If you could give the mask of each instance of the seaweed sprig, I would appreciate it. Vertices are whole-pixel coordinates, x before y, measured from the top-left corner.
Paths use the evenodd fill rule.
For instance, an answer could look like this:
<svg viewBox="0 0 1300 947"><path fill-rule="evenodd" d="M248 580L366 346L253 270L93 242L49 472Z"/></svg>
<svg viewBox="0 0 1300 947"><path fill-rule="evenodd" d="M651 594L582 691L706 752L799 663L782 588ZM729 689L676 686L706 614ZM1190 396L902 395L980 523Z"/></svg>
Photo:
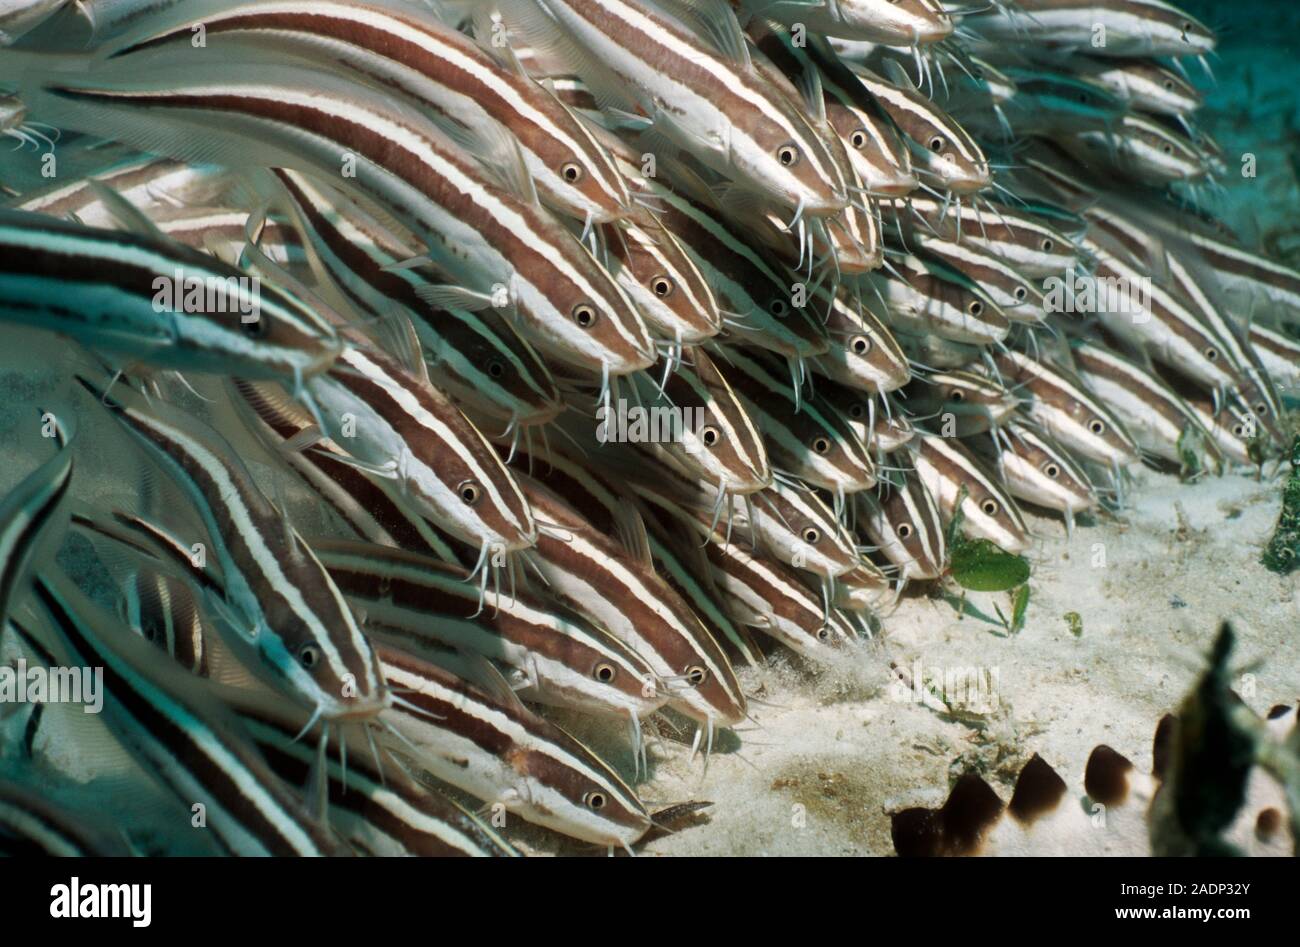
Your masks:
<svg viewBox="0 0 1300 947"><path fill-rule="evenodd" d="M1300 436L1293 443L1290 457L1291 471L1282 494L1282 507L1274 534L1261 558L1262 564L1269 570L1281 575L1287 575L1296 569L1300 555Z"/></svg>

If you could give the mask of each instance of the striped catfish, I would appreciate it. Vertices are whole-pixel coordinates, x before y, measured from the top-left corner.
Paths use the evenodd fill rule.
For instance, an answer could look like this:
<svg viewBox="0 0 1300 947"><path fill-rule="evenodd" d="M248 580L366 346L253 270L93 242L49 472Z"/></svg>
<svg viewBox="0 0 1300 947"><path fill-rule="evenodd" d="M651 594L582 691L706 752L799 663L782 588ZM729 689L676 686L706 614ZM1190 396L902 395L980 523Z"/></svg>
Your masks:
<svg viewBox="0 0 1300 947"><path fill-rule="evenodd" d="M161 571L140 566L125 576L119 604L119 616L130 629L171 655L178 664L201 677L207 677L209 668L209 656L199 602L188 584Z"/></svg>
<svg viewBox="0 0 1300 947"><path fill-rule="evenodd" d="M414 233L431 260L478 300L507 305L533 340L558 359L615 375L642 369L653 361L652 344L636 308L585 247L521 185L522 193L503 186L433 122L363 86L303 68L254 61L239 68L193 61L188 50L132 52L96 68L93 85L74 71L33 78L23 92L35 110L64 126L110 137L177 157L200 160L216 153L233 163L286 167L330 177L343 174L349 190L373 200Z"/></svg>
<svg viewBox="0 0 1300 947"><path fill-rule="evenodd" d="M877 214L869 202L855 201L835 217L800 222L800 227L790 227L770 205L754 200L749 192L733 188L725 191L721 202L729 220L739 231L751 234L750 238L790 269L811 272L818 265L841 277L859 275L879 268L884 257ZM845 178L857 182L856 174L846 166Z"/></svg>
<svg viewBox="0 0 1300 947"><path fill-rule="evenodd" d="M1189 398L1186 403L1220 452L1227 461L1243 466L1257 466L1260 462L1256 445L1261 432L1252 415L1247 411L1232 404L1225 405L1216 411L1214 405L1209 401L1197 398Z"/></svg>
<svg viewBox="0 0 1300 947"><path fill-rule="evenodd" d="M115 737L148 774L174 796L178 804L173 817L190 825L193 807L202 806L204 821L217 846L228 855L331 855L347 853L340 841L307 811L302 799L284 784L249 745L223 707L195 688L193 676L103 613L65 578L41 576L35 582L36 599L54 637L54 651L65 665L103 668L103 719Z"/></svg>
<svg viewBox="0 0 1300 947"><path fill-rule="evenodd" d="M1233 296L1241 311L1271 311L1285 322L1296 324L1294 313L1300 308L1300 271L1245 248L1229 237L1198 232L1173 215L1165 214L1151 214L1148 221L1177 243L1189 249L1205 268L1216 283Z"/></svg>
<svg viewBox="0 0 1300 947"><path fill-rule="evenodd" d="M691 608L715 641L727 647L750 666L762 664L762 652L746 628L734 619L722 601L701 547L681 542L682 533L676 520L646 503L640 503L638 509L646 528L646 536L652 560L659 575Z"/></svg>
<svg viewBox="0 0 1300 947"><path fill-rule="evenodd" d="M560 393L544 361L501 315L491 310L440 309L423 300L420 292L432 284L415 270L393 268L415 255L409 233L398 236L340 190L293 171L278 168L275 172L301 229L346 300L359 314L381 324L399 314L410 317L431 371L438 377L438 387L480 415L521 428L553 419L562 409Z"/></svg>
<svg viewBox="0 0 1300 947"><path fill-rule="evenodd" d="M947 565L946 536L938 505L934 496L916 471L907 469L911 459L905 454L895 454L896 466L904 468L883 481L877 496L862 494L858 501L857 522L880 551L896 568L901 581L933 579L942 575Z"/></svg>
<svg viewBox="0 0 1300 947"><path fill-rule="evenodd" d="M917 472L922 482L938 504L945 521L953 519L963 487L966 495L961 505L964 529L974 536L987 539L1009 552L1020 553L1030 549L1031 539L1021 512L1012 497L998 481L996 476L981 463L956 439L921 434L910 443Z"/></svg>
<svg viewBox="0 0 1300 947"><path fill-rule="evenodd" d="M18 597L25 575L43 544L42 536L59 522L61 509L68 493L74 468L73 459L56 420L52 420L59 451L24 478L0 500L0 631Z"/></svg>
<svg viewBox="0 0 1300 947"><path fill-rule="evenodd" d="M867 630L873 632L871 617L875 611L892 604L897 601L897 592L882 569L864 557L855 569L838 578L832 600L833 604L843 612L863 614L867 615Z"/></svg>
<svg viewBox="0 0 1300 947"><path fill-rule="evenodd" d="M220 618L218 625L224 640L248 668L325 719L366 719L378 713L389 701L373 654L343 597L303 539L260 490L228 441L216 432L164 403L146 407L142 397L123 386L113 394L78 376L77 381L108 408L111 414L175 482L203 524L220 574L220 593L203 587L202 598L205 610ZM192 565L187 555L181 561L186 575Z"/></svg>
<svg viewBox="0 0 1300 947"><path fill-rule="evenodd" d="M730 524L727 528L734 535L750 534L755 547L787 564L826 577L837 577L854 568L858 562L856 543L813 489L785 478L775 478L769 486L749 496L743 510L729 511ZM657 497L668 497L684 508L709 511L711 516L716 514L725 498L710 484L664 464L654 464L629 475L634 481L652 489Z"/></svg>
<svg viewBox="0 0 1300 947"><path fill-rule="evenodd" d="M1038 325L1046 320L1045 294L1042 288L996 254L968 242L942 240L919 230L913 235L912 245L926 256L939 261L973 281L1002 311L1008 320L1019 324Z"/></svg>
<svg viewBox="0 0 1300 947"><path fill-rule="evenodd" d="M0 775L0 855L12 857L121 857L131 854L127 843L115 833L114 827L104 815L65 805L52 797L49 775L41 773L41 779L28 782L21 771L12 775Z"/></svg>
<svg viewBox="0 0 1300 947"><path fill-rule="evenodd" d="M723 595L736 620L762 631L801 655L825 663L835 661L844 646L860 640L855 619L834 608L827 610L824 592L810 588L798 571L775 560L756 554L737 544L721 545L710 542L705 551L712 567L715 585Z"/></svg>
<svg viewBox="0 0 1300 947"><path fill-rule="evenodd" d="M120 224L103 200L98 184L113 191L129 204L152 214L155 209L178 201L183 206L215 205L230 186L229 174L213 166L193 165L123 149L125 154L112 150L94 162L95 171L70 183L62 180L23 194L10 205L15 209L26 210L79 221L87 226L117 228Z"/></svg>
<svg viewBox="0 0 1300 947"><path fill-rule="evenodd" d="M1005 339L1010 331L1010 323L1006 316L977 283L937 261L926 261L909 253L892 257L893 275L873 274L868 278L888 309L891 323L915 334L933 333L951 341L975 345L992 345Z"/></svg>
<svg viewBox="0 0 1300 947"><path fill-rule="evenodd" d="M1195 278L1184 260L1171 252L1164 257L1174 285L1220 342L1226 361L1238 372L1232 396L1238 400L1252 413L1271 439L1279 445L1285 444L1288 438L1280 423L1283 411L1280 397L1266 368L1251 344L1248 336L1208 294L1206 288Z"/></svg>
<svg viewBox="0 0 1300 947"><path fill-rule="evenodd" d="M592 528L614 539L641 565L656 564L664 571L659 576L691 608L712 640L720 644L728 640L750 664L756 663L753 645L711 599L715 591L695 547L684 547L677 542L675 520L660 522L645 519L654 512L643 505L628 507L626 494L615 485L625 481L654 485L657 490L668 490L676 502L693 509L708 509L710 520L720 519L725 503L729 523L734 516L731 493L700 480L690 465L680 463L670 454L659 452L633 457L611 457L609 446L579 462L555 452L549 454L539 478L547 489L574 510L581 510Z"/></svg>
<svg viewBox="0 0 1300 947"><path fill-rule="evenodd" d="M1142 450L1164 460L1182 465L1186 462L1185 451L1194 449L1196 439L1210 439L1197 417L1181 396L1156 374L1104 346L1089 342L1079 342L1072 346L1073 361L1080 377L1092 392L1124 418L1126 426Z"/></svg>
<svg viewBox="0 0 1300 947"><path fill-rule="evenodd" d="M853 66L852 70L860 83L869 91L896 126L911 143L915 173L934 181L937 187L957 195L974 194L987 188L993 180L988 160L978 145L956 121L918 91L901 67L891 70L888 81L862 66Z"/></svg>
<svg viewBox="0 0 1300 947"><path fill-rule="evenodd" d="M612 272L629 297L638 305L652 334L679 346L698 344L718 334L724 326L716 298L705 276L675 235L650 215L642 215L645 220L629 220L617 225L607 225L602 230Z"/></svg>
<svg viewBox="0 0 1300 947"><path fill-rule="evenodd" d="M816 69L823 89L824 106L828 122L845 146L851 163L867 193L880 197L905 197L917 189L918 181L914 174L910 150L892 120L848 66L823 45L815 44L804 48L789 46L791 54L802 60L806 55L809 68ZM781 33L782 42L788 42L789 35Z"/></svg>
<svg viewBox="0 0 1300 947"><path fill-rule="evenodd" d="M828 261L838 274L856 274L880 268L883 253L878 214L868 199L861 198L866 189L848 152L848 145L841 138L826 114L825 95L809 71L817 68L795 52L786 37L752 19L748 26L749 53L756 69L796 107L808 110L813 126L827 146L837 175L849 193L850 201L842 212L826 221L814 221L805 234L786 226L778 209L766 209L767 226L758 228L759 234L770 235L774 226L777 231L776 252L784 253L788 264L798 269L809 256L809 270L814 261ZM728 209L734 208L736 202L728 201Z"/></svg>
<svg viewBox="0 0 1300 947"><path fill-rule="evenodd" d="M692 425L683 425L680 440L640 445L649 450L666 452L700 479L729 495L744 495L766 488L772 481L772 469L762 434L728 381L727 375L701 347L695 347L687 356L690 362L678 368L659 389L643 376L635 381L641 404L651 413L669 407L696 410L698 421ZM599 442L602 436L599 428L595 436Z"/></svg>
<svg viewBox="0 0 1300 947"><path fill-rule="evenodd" d="M633 551L588 522L564 499L532 478L520 476L520 481L540 520L549 526L540 535L536 551L528 556L545 580L550 593L573 610L612 633L646 659L669 693L669 705L700 723L711 739L714 725L731 726L745 717L745 699L728 659L687 605L656 575L644 548Z"/></svg>
<svg viewBox="0 0 1300 947"><path fill-rule="evenodd" d="M855 541L814 490L796 482L777 479L770 488L755 495L739 524L741 528L748 526L763 550L783 563L833 580L857 567L859 559Z"/></svg>
<svg viewBox="0 0 1300 947"><path fill-rule="evenodd" d="M872 425L877 419L877 399L862 389L845 386L829 380L818 380L817 391L839 414L848 424L859 440L867 449L879 454L879 445Z"/></svg>
<svg viewBox="0 0 1300 947"><path fill-rule="evenodd" d="M1014 6L996 5L990 11L965 17L962 26L991 41L1013 43L1055 44L1106 57L1203 55L1213 50L1217 44L1213 32L1175 5L1161 0L1018 0Z"/></svg>
<svg viewBox="0 0 1300 947"><path fill-rule="evenodd" d="M1294 398L1296 392L1300 390L1300 342L1275 329L1252 322L1249 328L1249 341L1276 386L1289 397Z"/></svg>
<svg viewBox="0 0 1300 947"><path fill-rule="evenodd" d="M769 454L776 469L792 473L810 484L834 492L842 503L843 495L871 488L876 482L875 464L849 424L830 404L819 396L796 403L796 392L771 360L757 353L733 348L726 351L725 358L734 370L728 375L765 438Z"/></svg>
<svg viewBox="0 0 1300 947"><path fill-rule="evenodd" d="M827 609L825 598L802 581L796 570L773 558L729 540L726 524L713 524L707 511L678 506L672 499L650 488L636 486L637 493L675 520L679 532L685 532L679 543L695 543L699 534L705 537L704 557L711 572L713 584L733 620L750 627L758 628L800 654L825 662L833 659L840 645L857 637L852 625L847 618Z"/></svg>
<svg viewBox="0 0 1300 947"><path fill-rule="evenodd" d="M239 266L243 259L250 229L256 229L258 246L272 263L290 272L306 264L308 255L297 233L272 221L261 220L260 227L256 215L244 210L215 207L192 206L172 207L164 206L149 209L150 222L166 237L197 250L203 250L219 259Z"/></svg>
<svg viewBox="0 0 1300 947"><path fill-rule="evenodd" d="M146 23L146 29L118 47L117 55L142 47L179 41L188 44L195 24L202 23L212 49L229 50L231 43L254 42L280 55L299 55L332 64L411 97L425 107L489 138L502 126L507 127L544 202L591 225L622 217L628 208L629 196L610 160L580 120L537 83L501 65L470 38L416 8L380 3L318 1L309 7L286 1L232 4L227 0L191 3L179 8L186 22L173 24Z"/></svg>
<svg viewBox="0 0 1300 947"><path fill-rule="evenodd" d="M573 737L519 705L499 701L440 668L393 647L380 647L384 671L390 685L403 691L405 704L386 712L386 720L397 733L382 740L393 754L408 761L416 778L425 781L424 772L490 804L498 803L526 820L574 838L602 845L630 848L652 824L644 806L614 770Z"/></svg>
<svg viewBox="0 0 1300 947"><path fill-rule="evenodd" d="M532 546L537 530L525 498L485 437L444 394L430 384L421 361L413 374L384 352L363 344L348 344L331 371L308 382L308 389L319 406L324 423L323 433L345 449L363 471L393 480L400 496L418 511L461 540L480 549L485 559L489 550L507 553Z"/></svg>
<svg viewBox="0 0 1300 947"><path fill-rule="evenodd" d="M894 335L900 347L911 361L917 364L940 370L951 370L963 368L978 363L982 357L983 348L966 343L955 342L932 333L911 333L895 328Z"/></svg>
<svg viewBox="0 0 1300 947"><path fill-rule="evenodd" d="M331 366L341 347L332 325L297 298L199 252L144 235L92 228L30 212L0 210L0 319L59 332L91 348L125 359L165 368L282 379L300 391L304 380Z"/></svg>
<svg viewBox="0 0 1300 947"><path fill-rule="evenodd" d="M1004 113L1017 136L1035 135L1049 138L1087 132L1106 132L1117 127L1127 108L1127 103L1095 80L1059 71L1056 67L1021 67L1008 67L1008 73L1016 85L1016 93L1006 106Z"/></svg>
<svg viewBox="0 0 1300 947"><path fill-rule="evenodd" d="M653 671L635 652L608 633L522 589L508 596L489 592L482 603L467 575L467 571L417 554L364 543L322 540L313 547L349 601L372 622L402 633L401 648L419 654L419 642L427 637L511 667L511 683L530 700L602 714L643 717L660 708L668 697L657 684Z"/></svg>
<svg viewBox="0 0 1300 947"><path fill-rule="evenodd" d="M412 510L412 505L397 493L394 483L386 478L372 478L360 470L342 448L327 439L308 450L292 450L293 445L301 442L314 423L305 413L274 392L236 379L229 387L230 399L242 421L267 449L289 467L361 538L376 543L431 555L444 562L460 562L458 551L439 530Z"/></svg>
<svg viewBox="0 0 1300 947"><path fill-rule="evenodd" d="M554 49L604 103L619 103L625 111L641 111L659 132L721 174L736 179L796 212L793 217L835 215L849 201L828 149L804 115L761 78L750 61L743 34L730 9L722 4L706 8L710 40L705 40L684 21L641 0L505 0L498 5L511 32L527 37L535 47Z"/></svg>
<svg viewBox="0 0 1300 947"><path fill-rule="evenodd" d="M725 326L748 342L777 352L792 361L827 351L829 344L823 324L804 308L793 306L795 288L757 251L726 223L720 210L693 199L652 177L642 175L635 153L616 139L601 138L611 143L621 170L637 193L656 207L656 214L664 227L684 246L727 311L723 313ZM667 177L672 165L661 157L657 162L660 173Z"/></svg>
<svg viewBox="0 0 1300 947"><path fill-rule="evenodd" d="M998 382L983 375L961 370L918 374L904 393L909 413L932 417L932 426L940 428L943 435L963 437L996 429L1012 417L1020 402L1016 394Z"/></svg>
<svg viewBox="0 0 1300 947"><path fill-rule="evenodd" d="M889 328L866 306L852 296L848 289L833 291L823 283L814 289L812 307L819 313L824 312L825 325L831 343L828 351L813 358L810 363L815 372L843 385L875 393L889 392L903 387L911 376L910 365Z"/></svg>
<svg viewBox="0 0 1300 947"><path fill-rule="evenodd" d="M875 449L885 453L896 451L910 442L916 434L916 429L909 419L900 412L890 415L883 412L877 414L870 436L870 442Z"/></svg>
<svg viewBox="0 0 1300 947"><path fill-rule="evenodd" d="M1079 56L1067 61L1066 66L1070 71L1102 83L1114 94L1127 101L1132 108L1147 112L1176 116L1189 115L1201 107L1204 98L1201 92L1176 71L1149 59L1095 59Z"/></svg>
<svg viewBox="0 0 1300 947"><path fill-rule="evenodd" d="M1068 530L1072 531L1075 514L1095 508L1099 502L1087 473L1060 446L1028 424L1016 421L999 431L993 461L1010 493L1020 500L1064 514Z"/></svg>
<svg viewBox="0 0 1300 947"><path fill-rule="evenodd" d="M1093 275L1084 280L1081 295L1070 304L1086 312L1095 311L1106 328L1120 338L1140 347L1155 359L1220 395L1238 389L1245 378L1232 362L1224 340L1177 294L1151 279L1144 267L1130 261L1126 253L1114 251L1115 243L1103 239L1099 231L1082 241L1095 260ZM1062 295L1053 288L1049 293L1049 305L1052 298ZM1068 288L1068 281L1060 284Z"/></svg>
<svg viewBox="0 0 1300 947"><path fill-rule="evenodd" d="M1072 240L1060 230L1046 221L1012 207L1000 205L983 211L971 205L945 206L944 202L927 197L913 197L908 203L882 204L883 209L906 227L917 233L930 232L945 240L973 244L999 257L1026 277L1039 279L1059 275L1079 264L1079 254ZM908 218L914 213L923 218L915 224Z"/></svg>
<svg viewBox="0 0 1300 947"><path fill-rule="evenodd" d="M994 364L1003 384L1023 393L1028 400L1024 412L1048 434L1067 448L1108 467L1120 467L1139 461L1138 446L1108 403L1091 393L1073 372L1013 350L1008 350L994 356Z"/></svg>
<svg viewBox="0 0 1300 947"><path fill-rule="evenodd" d="M943 40L952 34L954 27L952 19L937 0L837 0L833 3L815 4L801 3L796 0L744 0L742 6L757 16L766 16L783 23L801 25L810 31L831 36L901 47L912 47L932 44Z"/></svg>
<svg viewBox="0 0 1300 947"><path fill-rule="evenodd" d="M1102 130L1087 130L1064 136L1060 139L1062 145L1086 163L1100 163L1117 168L1142 183L1161 186L1177 182L1195 182L1209 174L1209 164L1203 151L1184 134L1152 118L1130 113L1124 115L1115 127Z"/></svg>
<svg viewBox="0 0 1300 947"><path fill-rule="evenodd" d="M338 730L341 748L338 756L319 756L316 748L297 738L305 721L284 705L252 691L223 688L217 692L237 716L243 730L265 758L271 769L289 785L306 786L324 778L324 791L317 803L327 804L330 824L356 852L380 856L411 855L430 857L469 856L517 857L519 853L489 825L443 794L417 783L394 757L361 739L357 731Z"/></svg>

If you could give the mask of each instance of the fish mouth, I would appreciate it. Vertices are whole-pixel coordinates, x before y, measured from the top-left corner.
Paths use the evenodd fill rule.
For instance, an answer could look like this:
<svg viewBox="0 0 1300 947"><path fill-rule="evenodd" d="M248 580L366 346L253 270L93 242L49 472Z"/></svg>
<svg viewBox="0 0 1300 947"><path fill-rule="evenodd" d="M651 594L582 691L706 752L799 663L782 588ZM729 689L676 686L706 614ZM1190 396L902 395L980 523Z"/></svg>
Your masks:
<svg viewBox="0 0 1300 947"><path fill-rule="evenodd" d="M870 193L874 196L895 199L905 198L916 190L919 186L919 182L915 177L909 176L894 182L871 188Z"/></svg>
<svg viewBox="0 0 1300 947"><path fill-rule="evenodd" d="M381 694L373 695L368 698L361 698L355 699L343 705L344 709L338 712L323 714L323 719L333 723L352 722L362 722L372 719L391 705L391 694L386 690Z"/></svg>
<svg viewBox="0 0 1300 947"><path fill-rule="evenodd" d="M951 36L955 30L955 26L950 18L945 17L936 20L914 32L915 41L917 45L927 45L939 42Z"/></svg>

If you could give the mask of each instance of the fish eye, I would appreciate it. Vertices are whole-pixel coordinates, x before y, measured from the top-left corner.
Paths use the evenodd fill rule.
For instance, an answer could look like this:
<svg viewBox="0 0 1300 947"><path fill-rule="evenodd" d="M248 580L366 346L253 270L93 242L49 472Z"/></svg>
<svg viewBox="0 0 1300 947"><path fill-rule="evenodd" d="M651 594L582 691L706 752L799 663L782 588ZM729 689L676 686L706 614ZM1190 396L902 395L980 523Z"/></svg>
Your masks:
<svg viewBox="0 0 1300 947"><path fill-rule="evenodd" d="M820 531L816 528L811 526L806 528L801 532L801 537L806 544L811 545L815 545L820 539Z"/></svg>
<svg viewBox="0 0 1300 947"><path fill-rule="evenodd" d="M960 389L955 388L950 390L949 395L949 400L956 402L962 402L965 396L964 392Z"/></svg>
<svg viewBox="0 0 1300 947"><path fill-rule="evenodd" d="M298 661L304 668L309 669L313 667L318 663L320 656L320 651L314 644L305 644L299 649L298 656Z"/></svg>
<svg viewBox="0 0 1300 947"><path fill-rule="evenodd" d="M1213 362L1218 359L1218 354L1217 349L1210 347L1205 349L1203 353L1207 360Z"/></svg>
<svg viewBox="0 0 1300 947"><path fill-rule="evenodd" d="M825 455L830 451L831 447L829 439L819 436L813 440L812 447L815 452L820 455Z"/></svg>
<svg viewBox="0 0 1300 947"><path fill-rule="evenodd" d="M1255 403L1254 407L1255 413L1259 416L1266 416L1268 413L1268 407L1263 401Z"/></svg>
<svg viewBox="0 0 1300 947"><path fill-rule="evenodd" d="M824 641L828 639L830 635L829 628L824 625L817 630L817 639Z"/></svg>
<svg viewBox="0 0 1300 947"><path fill-rule="evenodd" d="M570 161L562 165L560 171L561 175L567 183L574 184L580 181L583 176L583 171L582 167L579 163Z"/></svg>
<svg viewBox="0 0 1300 947"><path fill-rule="evenodd" d="M1055 462L1047 462L1042 469L1047 476L1052 479L1057 479L1060 474L1060 468Z"/></svg>
<svg viewBox="0 0 1300 947"><path fill-rule="evenodd" d="M705 446L710 447L714 446L720 441L720 433L716 427L710 426L706 426L701 429L700 437Z"/></svg>
<svg viewBox="0 0 1300 947"><path fill-rule="evenodd" d="M687 668L686 678L692 686L701 686L708 678L708 671L703 667L698 665L694 665Z"/></svg>
<svg viewBox="0 0 1300 947"><path fill-rule="evenodd" d="M1092 434L1100 436L1106 432L1106 425L1104 421L1098 418L1093 418L1087 425L1088 429Z"/></svg>
<svg viewBox="0 0 1300 947"><path fill-rule="evenodd" d="M1041 244L1041 249L1045 252L1050 252L1055 248L1054 240L1050 238L1044 238Z"/></svg>
<svg viewBox="0 0 1300 947"><path fill-rule="evenodd" d="M1246 427L1242 424L1238 423L1232 427L1232 433L1239 438L1244 438L1246 434Z"/></svg>
<svg viewBox="0 0 1300 947"><path fill-rule="evenodd" d="M573 312L573 318L578 325L583 328L589 328L596 322L597 314L594 308L587 304L583 303L574 307Z"/></svg>
<svg viewBox="0 0 1300 947"><path fill-rule="evenodd" d="M772 300L769 305L769 309L772 314L778 317L783 317L788 311L788 307L786 302L779 298Z"/></svg>
<svg viewBox="0 0 1300 947"><path fill-rule="evenodd" d="M467 480L460 483L457 488L457 492L459 496L466 505L472 506L477 503L482 494L481 488L475 481Z"/></svg>
<svg viewBox="0 0 1300 947"><path fill-rule="evenodd" d="M1024 286L1020 286L1015 289L1014 294L1015 298L1019 301L1024 301L1027 297L1028 291Z"/></svg>
<svg viewBox="0 0 1300 947"><path fill-rule="evenodd" d="M776 152L777 159L782 166L786 167L790 167L798 162L800 155L799 149L793 144L788 143L779 147Z"/></svg>
<svg viewBox="0 0 1300 947"><path fill-rule="evenodd" d="M865 133L861 128L853 132L850 136L850 144L856 149L862 149L867 144L867 137Z"/></svg>
<svg viewBox="0 0 1300 947"><path fill-rule="evenodd" d="M936 136L929 140L928 146L931 151L937 153L941 151L944 143L943 138L939 136Z"/></svg>
<svg viewBox="0 0 1300 947"><path fill-rule="evenodd" d="M856 420L863 418L866 414L866 408L860 403L855 403L849 406L848 412L850 417Z"/></svg>
<svg viewBox="0 0 1300 947"><path fill-rule="evenodd" d="M979 300L974 300L968 305L967 310L971 316L979 317L984 310L984 304Z"/></svg>
<svg viewBox="0 0 1300 947"><path fill-rule="evenodd" d="M1163 153L1167 155L1174 155L1174 146L1170 143L1167 142L1163 144L1162 149Z"/></svg>
<svg viewBox="0 0 1300 947"><path fill-rule="evenodd" d="M599 682L607 684L612 682L615 679L616 671L613 665L606 662L601 662L596 665L593 671L593 678Z"/></svg>
<svg viewBox="0 0 1300 947"><path fill-rule="evenodd" d="M860 356L867 354L871 348L871 342L869 338L862 335L851 338L850 347L853 352Z"/></svg>
<svg viewBox="0 0 1300 947"><path fill-rule="evenodd" d="M603 792L595 791L584 793L582 800L584 804L594 811L598 811L604 808L607 803L607 797Z"/></svg>
<svg viewBox="0 0 1300 947"><path fill-rule="evenodd" d="M991 517L997 515L1000 510L1000 505L994 498L986 498L981 502L980 507L981 511L986 515Z"/></svg>
<svg viewBox="0 0 1300 947"><path fill-rule="evenodd" d="M899 525L896 530L896 533L899 539L905 540L911 537L913 530L910 524L905 523Z"/></svg>
<svg viewBox="0 0 1300 947"><path fill-rule="evenodd" d="M493 359L487 363L487 371L490 377L495 378L499 378L503 376L505 369L503 363L497 359Z"/></svg>
<svg viewBox="0 0 1300 947"><path fill-rule="evenodd" d="M661 275L656 277L652 280L651 287L654 294L658 297L663 298L668 296L673 291L673 284L669 278Z"/></svg>
<svg viewBox="0 0 1300 947"><path fill-rule="evenodd" d="M1173 92L1175 88L1174 81L1166 79L1163 84L1164 89L1169 92Z"/></svg>
<svg viewBox="0 0 1300 947"><path fill-rule="evenodd" d="M240 326L242 332L247 336L254 339L262 337L266 335L269 328L268 323L259 315L248 321L241 319Z"/></svg>

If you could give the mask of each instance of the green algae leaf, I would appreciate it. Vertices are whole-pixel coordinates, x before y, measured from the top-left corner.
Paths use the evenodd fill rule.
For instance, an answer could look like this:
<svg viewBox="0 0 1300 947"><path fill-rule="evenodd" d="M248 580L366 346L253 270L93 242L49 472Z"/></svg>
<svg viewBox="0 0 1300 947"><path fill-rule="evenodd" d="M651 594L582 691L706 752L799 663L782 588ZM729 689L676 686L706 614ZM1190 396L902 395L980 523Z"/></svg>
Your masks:
<svg viewBox="0 0 1300 947"><path fill-rule="evenodd" d="M1024 557L1006 552L988 539L961 539L951 554L951 573L958 584L971 591L990 592L1010 590L1027 582L1030 577L1030 565Z"/></svg>

